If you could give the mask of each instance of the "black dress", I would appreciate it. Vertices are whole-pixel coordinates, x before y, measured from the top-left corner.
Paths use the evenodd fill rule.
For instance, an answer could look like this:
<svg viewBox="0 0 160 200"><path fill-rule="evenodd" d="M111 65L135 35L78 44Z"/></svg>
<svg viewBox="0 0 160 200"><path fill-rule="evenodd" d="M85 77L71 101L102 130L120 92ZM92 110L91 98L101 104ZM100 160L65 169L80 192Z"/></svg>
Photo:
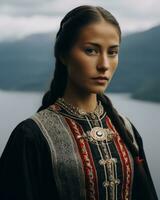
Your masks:
<svg viewBox="0 0 160 200"><path fill-rule="evenodd" d="M5 148L0 160L0 200L40 200L45 199L50 200L56 199L81 200L85 199L88 200L92 199L125 200L134 199L141 200L133 196L133 190L136 184L133 185L134 167L132 157L129 151L119 136L105 110L97 118L97 115L85 118L76 115L65 107L63 103L57 102L54 107L50 107L21 122L13 131ZM150 174L144 152L141 138L132 123L131 124L136 139L136 143L141 151L141 156L144 160L144 164L150 188L155 200L158 200ZM103 130L110 130L117 133L113 138L103 140ZM92 137L85 135L77 135L83 133L89 133ZM96 132L95 128L100 130ZM70 134L66 137L66 133Z"/></svg>
<svg viewBox="0 0 160 200"><path fill-rule="evenodd" d="M49 200L58 199L58 196L52 172L52 165L51 161L50 150L47 143L42 134L39 128L32 119L28 119L21 122L14 130L11 135L3 153L0 160L0 200L38 200L47 199Z"/></svg>

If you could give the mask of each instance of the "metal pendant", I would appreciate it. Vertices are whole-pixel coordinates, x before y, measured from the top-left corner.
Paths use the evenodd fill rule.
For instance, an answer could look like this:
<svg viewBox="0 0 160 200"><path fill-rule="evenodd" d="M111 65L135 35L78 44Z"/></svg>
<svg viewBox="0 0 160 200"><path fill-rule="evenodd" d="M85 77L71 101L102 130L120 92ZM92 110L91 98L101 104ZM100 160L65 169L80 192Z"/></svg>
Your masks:
<svg viewBox="0 0 160 200"><path fill-rule="evenodd" d="M113 138L113 133L115 133L111 130L107 128L95 127L93 128L92 128L89 134L89 136L93 138L94 140L99 141L107 141L107 142L112 140Z"/></svg>

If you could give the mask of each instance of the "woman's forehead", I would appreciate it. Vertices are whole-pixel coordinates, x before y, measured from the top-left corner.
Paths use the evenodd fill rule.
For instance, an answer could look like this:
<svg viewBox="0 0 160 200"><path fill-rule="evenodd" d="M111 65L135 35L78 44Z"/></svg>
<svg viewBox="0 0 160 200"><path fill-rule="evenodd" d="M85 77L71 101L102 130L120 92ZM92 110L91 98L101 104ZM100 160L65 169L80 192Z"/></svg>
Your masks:
<svg viewBox="0 0 160 200"><path fill-rule="evenodd" d="M90 41L105 42L111 42L111 41L115 43L119 44L119 34L117 28L113 25L109 23L104 21L105 22L100 22L94 23L87 25L80 30L79 35L77 39L77 42L81 42L86 43Z"/></svg>

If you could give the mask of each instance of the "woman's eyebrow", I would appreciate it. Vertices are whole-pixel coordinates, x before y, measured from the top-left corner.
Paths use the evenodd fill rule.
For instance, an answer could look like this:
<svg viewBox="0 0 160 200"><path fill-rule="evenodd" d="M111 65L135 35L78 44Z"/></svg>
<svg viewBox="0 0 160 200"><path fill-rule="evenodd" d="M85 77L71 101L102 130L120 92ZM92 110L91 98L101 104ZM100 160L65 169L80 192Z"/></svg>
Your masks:
<svg viewBox="0 0 160 200"><path fill-rule="evenodd" d="M84 44L89 44L99 47L101 47L101 45L97 43L91 42L87 42ZM108 48L118 48L120 46L117 44L113 45L112 45Z"/></svg>
<svg viewBox="0 0 160 200"><path fill-rule="evenodd" d="M113 45L111 46L109 47L111 48L119 48L119 45Z"/></svg>

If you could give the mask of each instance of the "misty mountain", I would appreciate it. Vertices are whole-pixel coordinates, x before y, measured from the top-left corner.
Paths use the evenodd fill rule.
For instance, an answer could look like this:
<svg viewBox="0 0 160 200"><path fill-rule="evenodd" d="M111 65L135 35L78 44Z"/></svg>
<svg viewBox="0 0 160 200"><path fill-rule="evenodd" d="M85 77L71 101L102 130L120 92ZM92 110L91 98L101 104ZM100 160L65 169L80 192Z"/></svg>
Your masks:
<svg viewBox="0 0 160 200"><path fill-rule="evenodd" d="M109 87L108 91L121 92L132 92L132 97L140 99L156 101L160 101L160 87L159 89L160 81L160 61L159 57L160 49L160 26L157 26L149 30L137 33L131 34L122 38L122 41L120 51L119 65L115 74L112 80L112 84Z"/></svg>
<svg viewBox="0 0 160 200"><path fill-rule="evenodd" d="M131 92L133 98L155 101L160 101L160 62L159 56L160 48L159 43L160 45L160 26L157 26L149 30L128 35L123 37L120 49L119 65L107 90L109 92ZM11 90L36 91L47 90L54 73L54 49L55 33L36 34L29 36L21 40L10 42L0 42L0 67L1 71L0 76L0 89Z"/></svg>
<svg viewBox="0 0 160 200"><path fill-rule="evenodd" d="M0 88L7 90L24 90L39 91L47 89L50 81L50 79L53 75L54 65L54 58L53 54L54 44L54 40L55 36L50 33L45 34L37 34L24 38L26 39L10 42L6 42L0 43L0 67L1 71L0 76Z"/></svg>

